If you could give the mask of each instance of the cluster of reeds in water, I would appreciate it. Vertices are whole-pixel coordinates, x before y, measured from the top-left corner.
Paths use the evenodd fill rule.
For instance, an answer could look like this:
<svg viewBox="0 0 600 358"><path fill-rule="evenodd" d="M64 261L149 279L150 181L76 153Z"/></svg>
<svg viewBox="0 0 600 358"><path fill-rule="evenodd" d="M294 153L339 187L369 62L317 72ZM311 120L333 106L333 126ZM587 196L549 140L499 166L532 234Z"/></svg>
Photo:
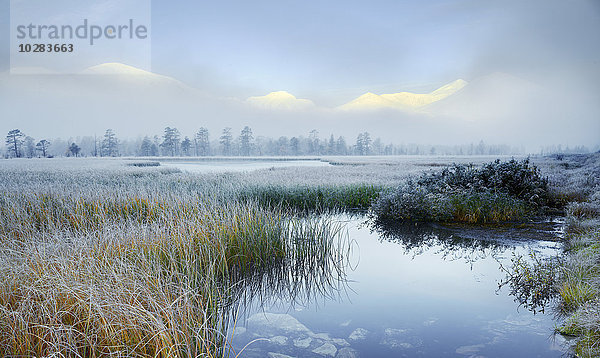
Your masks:
<svg viewBox="0 0 600 358"><path fill-rule="evenodd" d="M231 353L226 334L231 316L240 301L275 293L292 299L316 291L336 291L343 279L344 242L341 228L326 218L293 215L287 210L261 206L251 200L237 201L223 200L227 195L187 190L186 184L153 172L133 171L95 175L86 179L81 173L40 174L41 179L26 171L4 175L5 187L0 194L0 356L136 356L159 357L224 356ZM7 181L17 177L22 181L19 185ZM79 184L71 175L88 181Z"/></svg>

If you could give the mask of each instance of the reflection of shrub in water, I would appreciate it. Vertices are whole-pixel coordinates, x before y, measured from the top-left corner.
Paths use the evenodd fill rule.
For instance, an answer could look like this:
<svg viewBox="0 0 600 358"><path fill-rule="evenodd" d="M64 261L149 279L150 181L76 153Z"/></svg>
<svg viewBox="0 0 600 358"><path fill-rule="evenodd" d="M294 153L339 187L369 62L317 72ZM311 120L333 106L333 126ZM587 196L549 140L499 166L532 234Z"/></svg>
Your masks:
<svg viewBox="0 0 600 358"><path fill-rule="evenodd" d="M544 312L546 306L556 298L558 293L557 284L560 272L559 265L556 259L539 258L532 252L529 256L530 260L520 255L514 256L511 260L511 267L507 269L503 267L502 268L507 274L506 278L499 283L499 289L507 285L510 287L510 295L514 296L516 301L521 305L533 312Z"/></svg>
<svg viewBox="0 0 600 358"><path fill-rule="evenodd" d="M470 262L492 255L508 247L500 241L473 239L457 235L456 231L447 228L435 226L428 224L417 225L400 223L391 221L384 222L380 221L370 222L372 232L376 231L383 240L400 244L408 252L419 254L430 249L435 249L442 254L444 258L457 259L465 259Z"/></svg>

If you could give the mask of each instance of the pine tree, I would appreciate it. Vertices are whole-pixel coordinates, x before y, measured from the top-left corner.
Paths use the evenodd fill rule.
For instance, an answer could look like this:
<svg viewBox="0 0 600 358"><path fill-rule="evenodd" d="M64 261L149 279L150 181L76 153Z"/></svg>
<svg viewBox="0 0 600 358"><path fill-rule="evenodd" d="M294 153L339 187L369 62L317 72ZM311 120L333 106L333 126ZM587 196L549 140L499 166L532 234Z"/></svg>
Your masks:
<svg viewBox="0 0 600 358"><path fill-rule="evenodd" d="M204 127L201 127L196 134L195 138L197 155L202 156L208 156L210 153L209 130Z"/></svg>
<svg viewBox="0 0 600 358"><path fill-rule="evenodd" d="M251 151L252 142L253 138L252 131L249 126L245 126L241 132L239 140L240 140L241 152L241 154L245 156L249 156Z"/></svg>
<svg viewBox="0 0 600 358"><path fill-rule="evenodd" d="M18 158L22 156L22 147L24 140L25 135L18 128L13 130L9 131L6 137L6 144L10 155L14 157Z"/></svg>
<svg viewBox="0 0 600 358"><path fill-rule="evenodd" d="M47 156L47 151L50 145L50 142L44 139L41 139L36 145L36 150L40 152L41 152L42 156L45 157Z"/></svg>
<svg viewBox="0 0 600 358"><path fill-rule="evenodd" d="M107 129L104 136L104 140L102 141L102 145L101 150L103 156L107 156L114 157L118 155L118 140L115 134L112 129Z"/></svg>
<svg viewBox="0 0 600 358"><path fill-rule="evenodd" d="M220 138L220 143L223 149L223 155L227 156L231 155L231 152L233 137L231 133L231 129L230 127L226 127L225 129L224 127L222 134Z"/></svg>

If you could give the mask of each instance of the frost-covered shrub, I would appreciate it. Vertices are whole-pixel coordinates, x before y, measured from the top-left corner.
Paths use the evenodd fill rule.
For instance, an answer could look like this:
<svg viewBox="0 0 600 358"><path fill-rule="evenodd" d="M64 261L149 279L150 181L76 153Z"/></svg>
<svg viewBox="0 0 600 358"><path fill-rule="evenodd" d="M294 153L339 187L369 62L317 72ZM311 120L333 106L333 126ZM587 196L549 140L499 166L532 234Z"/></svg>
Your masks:
<svg viewBox="0 0 600 358"><path fill-rule="evenodd" d="M410 182L405 185L400 186L395 190L381 196L373 205L371 209L371 216L381 221L395 220L400 221L425 222L438 221L447 221L452 218L452 214L448 197L438 193L432 193L425 188Z"/></svg>
<svg viewBox="0 0 600 358"><path fill-rule="evenodd" d="M455 221L475 223L510 221L522 219L541 209L549 204L548 182L535 166L530 165L529 160L518 161L514 160L506 162L495 161L479 167L471 165L455 165L445 168L441 172L424 174L416 180L410 180L396 189L381 196L371 207L371 217L379 221L424 222L434 222Z"/></svg>
<svg viewBox="0 0 600 358"><path fill-rule="evenodd" d="M469 190L480 192L499 192L527 202L537 206L544 206L549 203L548 186L548 179L543 177L538 168L530 163L529 159L518 161L514 159L503 163L499 160L476 167L472 165L455 165L445 168L439 173L425 174L418 180L418 184L426 187L433 192L445 192Z"/></svg>

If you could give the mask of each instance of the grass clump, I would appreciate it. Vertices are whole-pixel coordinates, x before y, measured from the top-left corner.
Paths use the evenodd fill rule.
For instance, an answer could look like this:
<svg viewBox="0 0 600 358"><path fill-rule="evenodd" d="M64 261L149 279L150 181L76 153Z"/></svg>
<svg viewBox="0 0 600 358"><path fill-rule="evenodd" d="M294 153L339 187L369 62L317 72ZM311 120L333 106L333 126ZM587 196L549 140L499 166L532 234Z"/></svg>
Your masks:
<svg viewBox="0 0 600 358"><path fill-rule="evenodd" d="M383 194L371 207L371 215L375 220L409 222L444 222L493 223L518 220L525 218L541 211L550 203L548 188L548 180L542 176L539 170L527 160L519 161L513 159L507 162L496 161L477 167L470 165L455 165L444 169L438 173L424 174L416 180L410 180L396 189Z"/></svg>
<svg viewBox="0 0 600 358"><path fill-rule="evenodd" d="M244 191L241 195L241 200L250 200L255 201L267 207L280 207L305 212L346 211L363 211L368 209L383 189L383 186L368 184L357 184L321 185L273 185L251 186Z"/></svg>
<svg viewBox="0 0 600 358"><path fill-rule="evenodd" d="M565 254L557 258L545 261L536 260L528 261L520 257L515 260L504 284L509 283L511 287L511 292L520 303L533 310L542 308L551 301L560 318L565 319L556 330L560 334L573 337L569 342L573 353L580 357L600 357L600 179L600 155L596 153L591 155L565 156L556 159L559 163L560 171L553 176L550 191L555 202L566 205L565 246Z"/></svg>
<svg viewBox="0 0 600 358"><path fill-rule="evenodd" d="M2 169L0 197L0 356L129 357L169 357L228 356L231 352L226 336L231 314L242 300L278 294L294 299L316 286L315 291L337 290L343 276L342 228L326 219L309 216L297 217L282 209L267 208L252 201L223 201L210 186L199 187L176 176L163 175L150 168L119 172L80 171L34 174L32 169L19 172Z"/></svg>

